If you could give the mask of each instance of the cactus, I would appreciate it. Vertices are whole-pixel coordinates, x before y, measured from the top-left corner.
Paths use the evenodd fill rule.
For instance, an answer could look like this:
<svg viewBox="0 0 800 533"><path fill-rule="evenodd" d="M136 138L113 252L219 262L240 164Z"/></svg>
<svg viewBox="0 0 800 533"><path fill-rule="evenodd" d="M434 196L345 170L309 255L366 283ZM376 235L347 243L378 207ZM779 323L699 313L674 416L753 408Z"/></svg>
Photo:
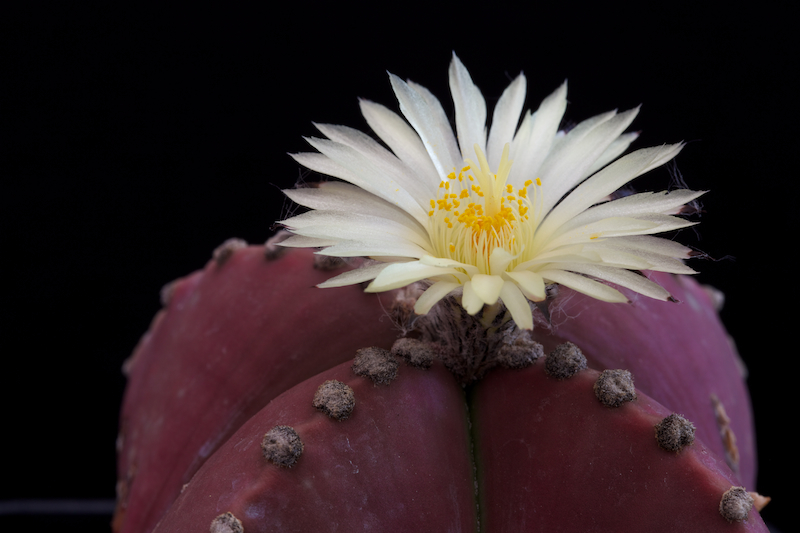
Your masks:
<svg viewBox="0 0 800 533"><path fill-rule="evenodd" d="M365 134L344 126L316 124L326 139L307 139L318 152L293 155L306 168L340 179L284 193L309 211L283 220L284 231L260 248L232 239L221 246L206 269L170 285L163 291L165 305L126 366L130 379L122 414L116 531L120 533L299 531L766 531L758 512L766 499L752 492L756 468L751 408L737 355L716 314L714 293L684 276L695 272L682 262L696 252L655 234L690 226L700 190L621 195L623 185L677 156L683 143L637 150L619 158L638 134L625 132L639 110L604 113L558 133L566 102L566 82L545 99L535 113L522 113L527 79L520 73L499 98L488 128L486 102L455 53L448 71L456 115L454 132L439 101L424 87L389 76L405 120L381 105L361 100L363 117L389 150Z"/></svg>
<svg viewBox="0 0 800 533"><path fill-rule="evenodd" d="M494 365L469 384L445 367L446 350L427 338L423 327L408 331L411 290L366 296L355 286L320 291L312 286L332 276L308 251L243 246L227 243L205 269L173 283L164 292L165 304L125 367L130 379L123 407L119 461L119 501L113 529L122 533L181 531L456 531L767 531L750 496L755 473L753 433L749 402L735 352L719 321L709 292L689 278L660 273L658 279L680 303L631 298L631 306L600 302L563 288L551 304L553 328L542 327L500 343ZM568 361L554 370L560 354Z"/></svg>

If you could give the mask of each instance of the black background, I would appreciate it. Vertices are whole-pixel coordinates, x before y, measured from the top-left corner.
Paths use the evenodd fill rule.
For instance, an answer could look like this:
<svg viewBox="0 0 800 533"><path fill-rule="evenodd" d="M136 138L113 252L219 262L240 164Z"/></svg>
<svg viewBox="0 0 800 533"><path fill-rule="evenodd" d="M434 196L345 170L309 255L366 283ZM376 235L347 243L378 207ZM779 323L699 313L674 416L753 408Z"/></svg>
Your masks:
<svg viewBox="0 0 800 533"><path fill-rule="evenodd" d="M797 151L797 41L789 34L788 14L761 6L748 11L668 4L645 10L588 11L575 5L549 10L497 2L477 10L461 3L445 10L406 3L352 7L292 3L278 7L123 7L29 3L4 17L2 32L2 236L6 285L3 297L3 458L19 472L1 475L0 499L114 499L116 422L125 382L119 369L159 307L159 287L204 265L214 248L230 236L260 244L268 238L271 226L288 208L279 192L304 176L287 153L308 150L301 136L317 134L311 120L367 128L358 111L357 96L397 108L385 71L425 84L452 111L446 80L451 51L457 51L491 107L511 79L523 70L528 78L528 109L569 79L567 120L577 122L601 111L644 105L633 127L643 132L635 148L685 140L689 143L676 161L690 188L707 190L699 231L685 230L679 237L719 260L693 262L700 280L724 291L728 298L722 316L750 369L760 453L759 491L775 498L762 516L785 531L791 531L789 478L796 474L790 396L797 350L791 330L796 327L797 172L792 160ZM27 517L25 524L107 531L108 516L88 518ZM670 174L660 169L635 183L642 189L668 187ZM0 524L20 519L0 515Z"/></svg>

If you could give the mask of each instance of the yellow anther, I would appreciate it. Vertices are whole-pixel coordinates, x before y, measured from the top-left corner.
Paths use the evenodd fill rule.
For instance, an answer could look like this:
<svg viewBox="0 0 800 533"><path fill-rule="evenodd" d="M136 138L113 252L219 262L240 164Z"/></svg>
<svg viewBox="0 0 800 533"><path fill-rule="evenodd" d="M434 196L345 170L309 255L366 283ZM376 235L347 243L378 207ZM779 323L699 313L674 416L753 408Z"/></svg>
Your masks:
<svg viewBox="0 0 800 533"><path fill-rule="evenodd" d="M510 184L508 184L506 185L507 193L512 193L513 191L513 186Z"/></svg>
<svg viewBox="0 0 800 533"><path fill-rule="evenodd" d="M539 186L541 186L542 183L540 178L538 176L536 179L536 184Z"/></svg>
<svg viewBox="0 0 800 533"><path fill-rule="evenodd" d="M449 249L451 253L454 253L455 251L455 245L452 243L449 244Z"/></svg>
<svg viewBox="0 0 800 533"><path fill-rule="evenodd" d="M465 172L471 169L470 165L468 165L464 167L461 170L461 172Z"/></svg>
<svg viewBox="0 0 800 533"><path fill-rule="evenodd" d="M436 206L435 200L431 199L430 202L431 208L435 208Z"/></svg>
<svg viewBox="0 0 800 533"><path fill-rule="evenodd" d="M533 183L532 180L527 180L524 184L525 187L527 187L531 185ZM538 181L538 178L537 179Z"/></svg>

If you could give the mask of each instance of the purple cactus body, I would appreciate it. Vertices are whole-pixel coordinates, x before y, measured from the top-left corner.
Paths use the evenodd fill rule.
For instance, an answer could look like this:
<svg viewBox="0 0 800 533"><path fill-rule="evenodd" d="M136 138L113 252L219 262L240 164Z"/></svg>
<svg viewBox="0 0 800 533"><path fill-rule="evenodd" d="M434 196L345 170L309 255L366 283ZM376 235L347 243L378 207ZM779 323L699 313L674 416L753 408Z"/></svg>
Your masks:
<svg viewBox="0 0 800 533"><path fill-rule="evenodd" d="M352 357L355 350L366 345L390 345L396 336L388 321L377 320L383 313L379 300L353 287L324 291L313 287L330 276L331 272L314 269L311 251L296 251L275 261L266 261L263 248L240 249L224 262L211 261L206 268L178 281L167 289L170 294L167 309L158 314L128 363L129 382L121 415L119 478L120 503L116 520L125 532L150 531L197 469L238 427L278 395L311 376Z"/></svg>
<svg viewBox="0 0 800 533"><path fill-rule="evenodd" d="M756 459L752 411L744 379L744 367L717 314L710 292L690 277L659 273L648 273L652 279L667 289L679 303L658 301L621 289L633 302L627 305L600 302L563 288L561 315L552 319L558 324L552 335L535 332L534 337L548 349L566 340L579 344L591 367L599 370L620 368L629 370L634 375L636 387L676 412L685 413L698 428L698 435L717 456L725 457L727 452L717 421L714 398L721 403L730 419L739 454L738 471L740 482L747 487L755 487Z"/></svg>
<svg viewBox="0 0 800 533"><path fill-rule="evenodd" d="M705 291L691 280L663 274L657 278L682 304L635 299L632 304L603 304L563 290L555 301L570 318L554 315L555 331L538 328L532 335L549 350L568 340L583 349L592 368L562 382L545 374L541 361L523 370L494 369L466 391L438 362L427 370L400 364L397 379L382 386L352 372L350 362L360 347L390 347L399 334L386 314L394 295L368 296L355 287L322 290L312 287L333 274L315 269L309 251L290 251L267 260L263 247L239 249L173 285L167 308L158 315L129 363L129 383L123 408L119 463L119 502L114 531L129 533L156 531L326 531L362 529L368 525L379 531L478 531L558 531L624 530L767 531L755 508L743 522L725 520L718 509L724 491L741 484L751 491L755 470L751 409L734 351ZM637 388L636 399L614 408L602 406L591 389L598 369L630 369ZM292 426L304 445L291 469L266 459L258 443L275 426ZM311 406L317 387L332 379L352 388L356 404L347 420L335 420ZM663 450L656 442L654 424L676 411L695 423L697 440L679 452ZM725 464L726 448L717 421L720 404L727 412L741 452L737 474Z"/></svg>
<svg viewBox="0 0 800 533"><path fill-rule="evenodd" d="M157 532L204 531L215 517L228 511L243 521L245 531L265 532L352 531L364 529L378 531L476 531L474 482L469 447L468 421L462 389L440 364L428 370L401 367L398 378L389 385L375 385L368 379L353 375L349 361L308 380L282 394L242 426L197 473L157 528ZM263 458L259 444L266 431L279 424L290 424L303 439L304 451L293 468L279 468ZM338 422L311 407L310 399L319 385L333 378L352 386L357 401L351 418Z"/></svg>

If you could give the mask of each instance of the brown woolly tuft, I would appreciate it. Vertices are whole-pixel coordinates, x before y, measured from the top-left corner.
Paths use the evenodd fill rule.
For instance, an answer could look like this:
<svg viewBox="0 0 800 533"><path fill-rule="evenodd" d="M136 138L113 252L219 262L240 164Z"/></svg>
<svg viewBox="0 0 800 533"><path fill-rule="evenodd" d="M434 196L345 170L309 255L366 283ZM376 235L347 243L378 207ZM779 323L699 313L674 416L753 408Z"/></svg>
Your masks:
<svg viewBox="0 0 800 533"><path fill-rule="evenodd" d="M604 370L596 381L593 387L596 396L604 406L615 408L621 406L622 404L636 399L636 393L631 373L626 370Z"/></svg>
<svg viewBox="0 0 800 533"><path fill-rule="evenodd" d="M744 487L740 487L734 486L724 493L721 499L719 507L719 512L724 518L730 522L741 522L747 519L750 511L754 505L754 500Z"/></svg>
<svg viewBox="0 0 800 533"><path fill-rule="evenodd" d="M355 399L354 392L351 387L342 382L335 380L327 380L317 389L312 402L313 407L321 411L326 414L331 418L342 421L347 419L352 412L355 406Z"/></svg>
<svg viewBox="0 0 800 533"><path fill-rule="evenodd" d="M566 342L556 347L547 357L545 361L545 370L548 375L560 380L568 379L587 367L587 360L579 348L574 344L570 342Z"/></svg>
<svg viewBox="0 0 800 533"><path fill-rule="evenodd" d="M219 515L212 520L209 529L209 533L243 533L244 529L241 521L234 516L230 511Z"/></svg>
<svg viewBox="0 0 800 533"><path fill-rule="evenodd" d="M297 433L291 426L280 425L274 427L266 433L262 441L261 446L265 458L280 467L291 468L297 461L303 452L304 446L302 441Z"/></svg>
<svg viewBox="0 0 800 533"><path fill-rule="evenodd" d="M358 349L352 368L353 371L356 375L369 378L377 385L385 385L390 383L397 377L398 363L397 359L387 350L376 347Z"/></svg>
<svg viewBox="0 0 800 533"><path fill-rule="evenodd" d="M404 360L409 365L417 368L426 369L430 368L436 356L436 350L432 344L418 339L404 337L396 341L393 345L391 351L392 354Z"/></svg>
<svg viewBox="0 0 800 533"><path fill-rule="evenodd" d="M219 267L221 266L231 258L237 250L245 248L248 246L247 242L241 239L236 238L232 238L227 240L213 251L212 257Z"/></svg>
<svg viewBox="0 0 800 533"><path fill-rule="evenodd" d="M673 413L665 418L655 426L655 432L657 441L659 445L666 450L671 451L678 452L685 447L691 445L694 441L694 437L695 429L694 425L681 415Z"/></svg>

